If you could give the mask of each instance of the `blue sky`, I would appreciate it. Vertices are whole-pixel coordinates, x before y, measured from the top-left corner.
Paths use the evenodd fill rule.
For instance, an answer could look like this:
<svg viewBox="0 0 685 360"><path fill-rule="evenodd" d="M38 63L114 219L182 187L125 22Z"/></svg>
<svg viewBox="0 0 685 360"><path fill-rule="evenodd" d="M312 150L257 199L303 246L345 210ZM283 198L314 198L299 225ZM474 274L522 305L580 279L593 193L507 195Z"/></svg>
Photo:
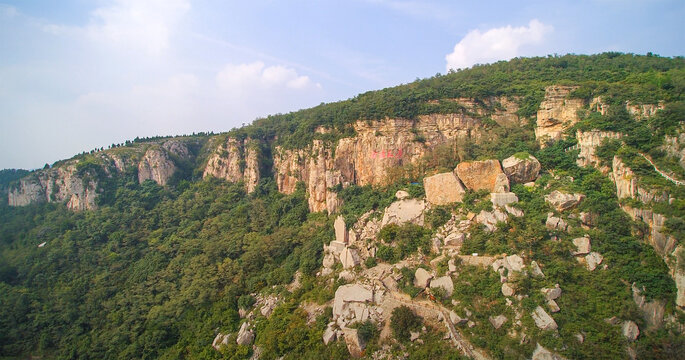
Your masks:
<svg viewBox="0 0 685 360"><path fill-rule="evenodd" d="M651 52L665 56L685 56L685 33L681 24L685 14L685 2L661 0L512 1L312 0L273 1L153 0L106 0L16 1L0 0L0 168L34 168L89 150L141 136L185 134L202 131L226 131L264 115L286 112L351 97L361 92L396 85L458 68L521 56L612 51L639 53Z"/></svg>

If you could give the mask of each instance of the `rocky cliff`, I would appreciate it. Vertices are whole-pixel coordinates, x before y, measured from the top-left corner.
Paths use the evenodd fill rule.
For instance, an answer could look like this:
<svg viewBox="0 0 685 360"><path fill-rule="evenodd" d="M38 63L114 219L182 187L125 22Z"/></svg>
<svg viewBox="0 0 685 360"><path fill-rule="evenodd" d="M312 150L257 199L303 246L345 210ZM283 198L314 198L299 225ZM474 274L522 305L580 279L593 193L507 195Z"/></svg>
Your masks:
<svg viewBox="0 0 685 360"><path fill-rule="evenodd" d="M547 141L552 141L561 139L563 135L563 131L577 122L578 118L577 112L586 105L582 99L569 98L570 93L577 89L577 86L568 86L556 85L545 88L545 96L537 113L537 126L535 131L536 137L543 147Z"/></svg>
<svg viewBox="0 0 685 360"><path fill-rule="evenodd" d="M16 187L10 190L8 196L8 201L10 206L25 206L33 203L48 202L66 202L69 209L76 210L87 210L96 208L96 199L98 195L96 191L97 184L88 173L79 173L76 162L73 162L58 168L39 171L20 180Z"/></svg>
<svg viewBox="0 0 685 360"><path fill-rule="evenodd" d="M232 182L245 181L246 190L249 194L255 189L260 177L259 166L259 157L258 142L248 139L242 141L228 136L216 149L210 156L208 160L203 173L203 177L211 176Z"/></svg>

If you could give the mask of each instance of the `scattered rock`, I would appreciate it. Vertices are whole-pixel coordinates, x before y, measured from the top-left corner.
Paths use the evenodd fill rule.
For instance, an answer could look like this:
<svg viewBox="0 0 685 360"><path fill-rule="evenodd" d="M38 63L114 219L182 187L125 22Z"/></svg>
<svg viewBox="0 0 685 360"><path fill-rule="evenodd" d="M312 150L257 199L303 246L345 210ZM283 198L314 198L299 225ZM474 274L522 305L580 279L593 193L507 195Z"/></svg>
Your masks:
<svg viewBox="0 0 685 360"><path fill-rule="evenodd" d="M340 272L338 276L339 279L342 279L348 282L354 281L356 277L354 273L348 270L343 270L345 271Z"/></svg>
<svg viewBox="0 0 685 360"><path fill-rule="evenodd" d="M336 340L337 336L337 332L334 328L334 322L330 322L332 323L329 323L326 329L323 334L323 341L325 345L327 345L331 342Z"/></svg>
<svg viewBox="0 0 685 360"><path fill-rule="evenodd" d="M360 264L361 260L357 250L352 248L345 248L340 255L340 260L342 264L344 269L349 269L354 267Z"/></svg>
<svg viewBox="0 0 685 360"><path fill-rule="evenodd" d="M335 265L335 261L336 257L333 253L328 253L324 256L323 261L323 267L326 268L331 268Z"/></svg>
<svg viewBox="0 0 685 360"><path fill-rule="evenodd" d="M260 312L263 316L267 317L271 316L270 315L278 304L279 300L280 299L276 296L271 295L263 299L263 305L260 310Z"/></svg>
<svg viewBox="0 0 685 360"><path fill-rule="evenodd" d="M558 217L553 216L553 213L548 213L548 217L546 221L546 225L547 229L552 230L559 230L564 231L566 230L568 226L566 222L562 219Z"/></svg>
<svg viewBox="0 0 685 360"><path fill-rule="evenodd" d="M622 333L624 337L630 341L635 341L639 335L639 329L636 323L632 321L624 321L622 325Z"/></svg>
<svg viewBox="0 0 685 360"><path fill-rule="evenodd" d="M529 154L527 158L523 158L512 156L502 161L502 167L504 172L512 183L525 183L534 181L537 177L541 168L541 165L537 159Z"/></svg>
<svg viewBox="0 0 685 360"><path fill-rule="evenodd" d="M395 195L396 199L401 200L407 199L411 196L410 195L407 191L402 190L398 190Z"/></svg>
<svg viewBox="0 0 685 360"><path fill-rule="evenodd" d="M563 211L568 210L578 205L585 197L584 195L580 194L569 194L556 190L549 194L545 196L545 200L553 206L558 211Z"/></svg>
<svg viewBox="0 0 685 360"><path fill-rule="evenodd" d="M476 216L476 222L483 224L486 228L486 230L491 232L496 230L496 226L498 222L506 222L508 218L507 214L503 212L498 209L496 209L490 212L483 210Z"/></svg>
<svg viewBox="0 0 685 360"><path fill-rule="evenodd" d="M532 261L531 264L531 274L535 277L537 277L544 278L545 276L540 267L536 261Z"/></svg>
<svg viewBox="0 0 685 360"><path fill-rule="evenodd" d="M514 271L519 272L523 269L524 265L523 260L519 255L512 255L505 257L504 266L504 267L511 271Z"/></svg>
<svg viewBox="0 0 685 360"><path fill-rule="evenodd" d="M444 245L447 246L458 247L462 246L463 243L465 239L465 234L464 234L460 232L454 232L445 237L444 240Z"/></svg>
<svg viewBox="0 0 685 360"><path fill-rule="evenodd" d="M386 208L381 223L381 227L391 224L401 225L405 223L412 223L423 226L424 222L424 212L426 208L426 204L424 200L410 199L405 199L396 201Z"/></svg>
<svg viewBox="0 0 685 360"><path fill-rule="evenodd" d="M578 342L582 344L583 342L584 344L584 335L580 333L578 333L574 335Z"/></svg>
<svg viewBox="0 0 685 360"><path fill-rule="evenodd" d="M339 215L336 219L334 223L334 227L335 231L336 241L342 243L347 244L348 242L348 234L343 216Z"/></svg>
<svg viewBox="0 0 685 360"><path fill-rule="evenodd" d="M597 265L601 264L603 260L603 256L600 254L596 252L591 252L591 253L585 256L586 264L588 271L592 271L596 269Z"/></svg>
<svg viewBox="0 0 685 360"><path fill-rule="evenodd" d="M513 216L517 217L521 217L525 215L524 214L523 210L519 209L508 204L507 204L504 206L506 211Z"/></svg>
<svg viewBox="0 0 685 360"><path fill-rule="evenodd" d="M597 224L597 214L589 213L585 212L581 212L579 215L579 219L583 225L590 226L596 226Z"/></svg>
<svg viewBox="0 0 685 360"><path fill-rule="evenodd" d="M485 190L492 191L494 190L498 175L503 173L500 164L498 160L488 160L484 161L463 162L458 164L455 170L459 178L468 189L475 190Z"/></svg>
<svg viewBox="0 0 685 360"><path fill-rule="evenodd" d="M495 317L490 316L489 319L490 323L492 324L495 329L499 329L508 319L503 315L497 315L499 316Z"/></svg>
<svg viewBox="0 0 685 360"><path fill-rule="evenodd" d="M560 309L558 305L555 300L548 300L547 303L548 307L552 313L555 313L560 311Z"/></svg>
<svg viewBox="0 0 685 360"><path fill-rule="evenodd" d="M415 340L419 339L420 336L420 332L418 332L410 331L410 341L414 342Z"/></svg>
<svg viewBox="0 0 685 360"><path fill-rule="evenodd" d="M562 292L561 288L560 288L559 284L555 284L555 288L545 288L541 289L541 293L545 294L546 300L555 300L561 296Z"/></svg>
<svg viewBox="0 0 685 360"><path fill-rule="evenodd" d="M503 192L499 193L491 193L491 201L494 206L504 206L509 204L518 202L518 198L515 193L511 192Z"/></svg>
<svg viewBox="0 0 685 360"><path fill-rule="evenodd" d="M443 288L446 292L447 297L451 296L454 290L454 285L451 276L447 275L445 276L439 277L434 279L430 281L430 288L432 289L439 288Z"/></svg>
<svg viewBox="0 0 685 360"><path fill-rule="evenodd" d="M333 306L333 318L336 319L343 315L345 311L351 308L352 312L356 312L355 310L363 309L364 305L374 301L374 292L369 288L360 284L348 284L338 287L335 294ZM357 304L361 304L361 307L355 306Z"/></svg>
<svg viewBox="0 0 685 360"><path fill-rule="evenodd" d="M466 323L468 320L467 318L463 318L457 315L456 312L452 311L451 310L449 314L450 320L453 324L458 325Z"/></svg>
<svg viewBox="0 0 685 360"><path fill-rule="evenodd" d="M544 348L538 343L536 348L532 355L532 356L531 360L566 360L565 358Z"/></svg>
<svg viewBox="0 0 685 360"><path fill-rule="evenodd" d="M254 336L254 331L250 328L248 323L244 322L241 326L237 336L236 343L239 345L251 345L254 340L255 334Z"/></svg>
<svg viewBox="0 0 685 360"><path fill-rule="evenodd" d="M573 239L572 241L576 248L576 251L572 252L573 255L584 255L589 253L591 248L590 242L590 238L586 236L582 237Z"/></svg>
<svg viewBox="0 0 685 360"><path fill-rule="evenodd" d="M543 330L557 330L558 326L554 319L540 306L537 306L535 310L531 314L532 317L537 327Z"/></svg>
<svg viewBox="0 0 685 360"><path fill-rule="evenodd" d="M357 329L347 328L343 329L344 337L348 350L353 357L359 357L361 356L366 344L362 341L358 334Z"/></svg>
<svg viewBox="0 0 685 360"><path fill-rule="evenodd" d="M503 295L507 297L512 296L515 294L515 291L513 287L507 283L503 283L501 287L501 291Z"/></svg>
<svg viewBox="0 0 685 360"><path fill-rule="evenodd" d="M501 173L502 174L498 174L492 192L495 193L502 193L509 192L510 190L510 186L508 177L505 174Z"/></svg>
<svg viewBox="0 0 685 360"><path fill-rule="evenodd" d="M212 343L212 347L216 350L220 350L221 345L226 345L229 343L230 339L230 334L226 334L218 333Z"/></svg>
<svg viewBox="0 0 685 360"><path fill-rule="evenodd" d="M414 283L414 287L415 286L422 289L428 287L430 283L430 281L433 277L433 275L431 274L426 270L422 268L418 268L415 273Z"/></svg>
<svg viewBox="0 0 685 360"><path fill-rule="evenodd" d="M611 316L613 317L603 320L607 323L613 325L617 325L622 322L621 321L618 317L615 316Z"/></svg>
<svg viewBox="0 0 685 360"><path fill-rule="evenodd" d="M533 181L525 183L524 182L524 187L529 187L527 188L535 187L535 182Z"/></svg>
<svg viewBox="0 0 685 360"><path fill-rule="evenodd" d="M456 263L454 259L450 259L448 262L448 272L453 273L457 271L457 268Z"/></svg>
<svg viewBox="0 0 685 360"><path fill-rule="evenodd" d="M456 202L461 202L465 189L457 177L453 172L447 172L438 174L424 178L423 182L427 201L434 205L445 205Z"/></svg>

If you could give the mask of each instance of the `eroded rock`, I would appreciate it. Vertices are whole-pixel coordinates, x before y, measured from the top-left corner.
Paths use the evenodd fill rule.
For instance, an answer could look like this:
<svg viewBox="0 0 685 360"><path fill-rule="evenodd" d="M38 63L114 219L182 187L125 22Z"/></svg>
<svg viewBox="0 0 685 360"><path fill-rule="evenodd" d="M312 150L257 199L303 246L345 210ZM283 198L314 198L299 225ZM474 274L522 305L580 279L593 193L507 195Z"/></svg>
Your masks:
<svg viewBox="0 0 685 360"><path fill-rule="evenodd" d="M414 283L414 287L415 286L419 288L425 288L429 286L430 282L430 281L433 277L433 275L426 270L422 268L418 268L415 273Z"/></svg>
<svg viewBox="0 0 685 360"><path fill-rule="evenodd" d="M467 188L475 191L484 190L493 191L499 174L503 174L500 164L498 160L488 160L484 161L463 162L458 164L456 168L456 172L459 178Z"/></svg>
<svg viewBox="0 0 685 360"><path fill-rule="evenodd" d="M502 161L502 169L512 183L525 183L534 181L537 177L541 168L539 161L531 155L527 154L527 157L519 156L514 155Z"/></svg>
<svg viewBox="0 0 685 360"><path fill-rule="evenodd" d="M445 205L456 202L461 202L465 189L457 177L453 172L446 172L427 177L423 180L427 201L434 205Z"/></svg>
<svg viewBox="0 0 685 360"><path fill-rule="evenodd" d="M549 203L558 211L565 211L575 207L586 197L581 194L569 194L556 190L549 194L545 196L545 200Z"/></svg>
<svg viewBox="0 0 685 360"><path fill-rule="evenodd" d="M557 330L558 326L554 319L540 306L537 306L535 310L531 314L532 317L537 327L543 330Z"/></svg>

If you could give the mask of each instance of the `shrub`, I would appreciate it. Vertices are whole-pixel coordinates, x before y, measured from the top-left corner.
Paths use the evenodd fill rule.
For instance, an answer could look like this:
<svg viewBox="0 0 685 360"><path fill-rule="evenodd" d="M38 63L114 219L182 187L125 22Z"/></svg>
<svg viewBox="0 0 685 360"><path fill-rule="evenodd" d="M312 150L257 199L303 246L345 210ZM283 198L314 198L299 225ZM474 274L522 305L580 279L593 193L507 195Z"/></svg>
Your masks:
<svg viewBox="0 0 685 360"><path fill-rule="evenodd" d="M422 323L422 318L414 313L408 306L401 306L394 309L391 316L391 327L395 338L399 341L408 341L410 338L410 332L419 329Z"/></svg>
<svg viewBox="0 0 685 360"><path fill-rule="evenodd" d="M241 309L246 310L250 308L255 302L255 298L248 294L244 294L239 297L238 302L238 307Z"/></svg>

